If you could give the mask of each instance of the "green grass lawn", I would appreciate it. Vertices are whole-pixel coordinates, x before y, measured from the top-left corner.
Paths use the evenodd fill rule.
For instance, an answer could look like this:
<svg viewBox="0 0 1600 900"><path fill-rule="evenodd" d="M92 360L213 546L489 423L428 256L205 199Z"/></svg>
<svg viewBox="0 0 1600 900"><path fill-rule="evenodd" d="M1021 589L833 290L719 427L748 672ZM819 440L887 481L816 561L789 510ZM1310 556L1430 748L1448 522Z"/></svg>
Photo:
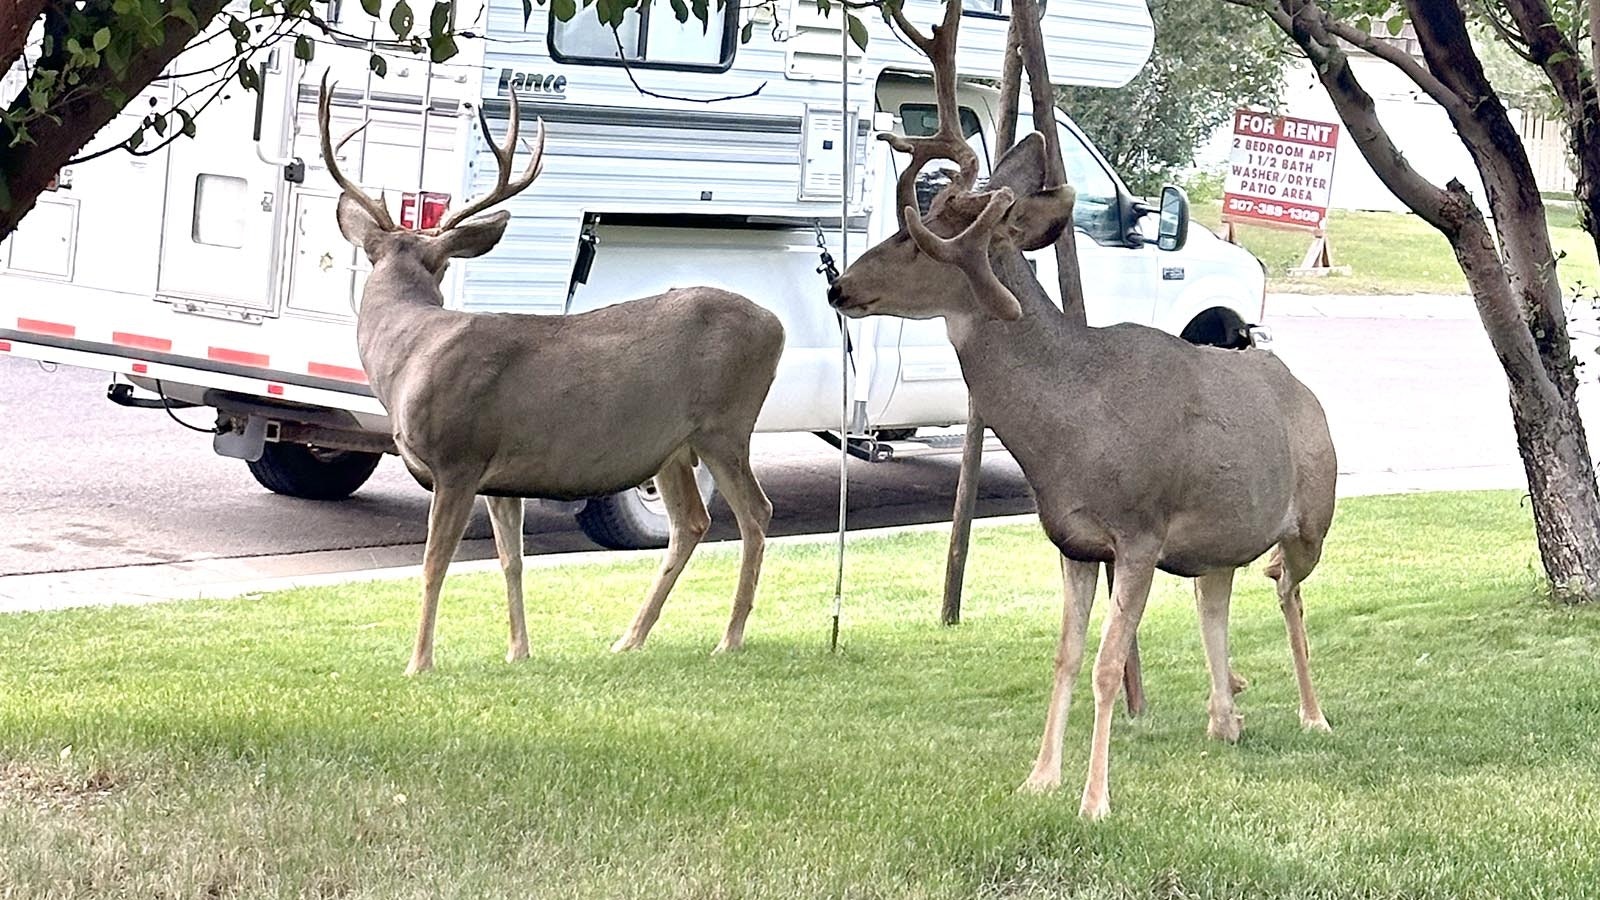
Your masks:
<svg viewBox="0 0 1600 900"><path fill-rule="evenodd" d="M1465 281L1445 238L1414 214L1334 210L1330 214L1328 230L1336 265L1351 265L1352 274L1310 278L1288 278L1287 269L1299 266L1312 240L1310 233L1245 225L1239 227L1240 242L1268 265L1269 290L1287 292L1351 294L1466 293ZM1591 289L1600 285L1600 271L1593 240L1577 226L1576 212L1569 206L1551 205L1547 209L1553 243L1558 253L1567 254L1557 263L1563 289L1570 293L1580 281ZM1219 227L1220 200L1194 204L1195 221L1215 230Z"/></svg>
<svg viewBox="0 0 1600 900"><path fill-rule="evenodd" d="M1554 608L1540 599L1528 514L1512 493L1363 498L1342 503L1322 569L1305 586L1314 674L1334 735L1301 734L1281 617L1259 570L1241 576L1233 627L1235 668L1250 679L1244 741L1233 747L1205 741L1205 673L1188 584L1162 576L1141 633L1151 713L1114 729L1111 819L1093 826L1076 818L1090 720L1086 672L1067 732L1065 790L1049 798L1018 796L1042 723L1059 611L1052 553L1034 527L979 530L968 578L969 622L953 630L934 625L945 538L926 532L853 543L843 653L825 653L833 553L827 544L772 548L744 653L711 659L733 589L734 548L699 554L643 653L608 655L655 563L529 570L528 595L534 659L507 666L499 576L452 579L441 612L437 673L413 681L401 677L414 622L414 582L297 590L257 600L0 616L0 897L31 898L469 898L1582 897L1600 885L1600 612Z"/></svg>

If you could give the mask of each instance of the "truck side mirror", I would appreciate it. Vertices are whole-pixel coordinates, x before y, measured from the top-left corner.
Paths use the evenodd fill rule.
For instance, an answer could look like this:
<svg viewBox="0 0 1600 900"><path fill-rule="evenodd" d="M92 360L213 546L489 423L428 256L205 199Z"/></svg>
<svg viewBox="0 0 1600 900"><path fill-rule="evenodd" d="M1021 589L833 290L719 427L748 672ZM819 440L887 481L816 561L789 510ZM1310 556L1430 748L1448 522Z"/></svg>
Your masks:
<svg viewBox="0 0 1600 900"><path fill-rule="evenodd" d="M1186 244L1189 225L1189 204L1186 192L1180 187L1173 185L1163 186L1160 200L1157 245L1162 251L1175 251L1180 249Z"/></svg>

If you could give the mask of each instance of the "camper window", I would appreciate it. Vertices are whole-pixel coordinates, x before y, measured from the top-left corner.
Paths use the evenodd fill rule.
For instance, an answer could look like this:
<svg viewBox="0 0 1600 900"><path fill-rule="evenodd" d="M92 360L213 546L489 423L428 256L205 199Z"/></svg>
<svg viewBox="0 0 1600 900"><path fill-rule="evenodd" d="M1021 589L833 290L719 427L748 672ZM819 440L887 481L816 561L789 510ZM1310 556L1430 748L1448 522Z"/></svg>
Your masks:
<svg viewBox="0 0 1600 900"><path fill-rule="evenodd" d="M650 3L626 11L622 23L614 28L599 21L597 4L581 6L570 21L560 22L553 14L549 18L548 40L552 58L561 63L631 66L709 71L724 71L731 66L737 42L737 18L740 7L737 3L725 4L726 13L719 24L715 22L708 28L692 17L687 22L679 23L666 4Z"/></svg>
<svg viewBox="0 0 1600 900"><path fill-rule="evenodd" d="M923 137L932 135L938 131L938 116L936 105L923 103L909 103L900 105L899 110L904 134L910 137ZM947 161L936 160L927 164L917 178L916 189L920 211L926 215L934 196L951 182L946 172L950 165ZM960 110L962 133L978 157L980 179L986 179L989 173L989 155L979 118L972 109L962 106Z"/></svg>

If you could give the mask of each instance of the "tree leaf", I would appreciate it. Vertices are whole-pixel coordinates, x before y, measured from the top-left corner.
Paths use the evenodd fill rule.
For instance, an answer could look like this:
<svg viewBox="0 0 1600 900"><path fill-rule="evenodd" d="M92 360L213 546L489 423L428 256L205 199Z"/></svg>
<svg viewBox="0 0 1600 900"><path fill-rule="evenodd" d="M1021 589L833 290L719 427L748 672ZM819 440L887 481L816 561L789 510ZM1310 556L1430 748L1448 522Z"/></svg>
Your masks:
<svg viewBox="0 0 1600 900"><path fill-rule="evenodd" d="M1402 33L1405 22L1405 18L1404 14L1397 14L1390 17L1387 21L1386 26L1390 36L1397 37Z"/></svg>
<svg viewBox="0 0 1600 900"><path fill-rule="evenodd" d="M575 0L551 0L550 6L552 14L561 22L568 22L576 15L577 9Z"/></svg>
<svg viewBox="0 0 1600 900"><path fill-rule="evenodd" d="M248 29L244 22L235 16L229 16L227 27L230 33L238 44L243 44L249 41L249 34Z"/></svg>
<svg viewBox="0 0 1600 900"><path fill-rule="evenodd" d="M158 136L164 136L166 131L167 125L166 120L164 116L157 115L151 118L150 125Z"/></svg>
<svg viewBox="0 0 1600 900"><path fill-rule="evenodd" d="M389 25L396 37L403 40L409 36L415 23L414 14L406 0L399 0L393 8L389 17Z"/></svg>
<svg viewBox="0 0 1600 900"><path fill-rule="evenodd" d="M386 76L388 66L386 58L379 54L373 53L369 58L369 67L371 71L380 77Z"/></svg>
<svg viewBox="0 0 1600 900"><path fill-rule="evenodd" d="M111 41L111 31L109 27L102 27L94 33L92 40L92 44L95 51L104 51Z"/></svg>
<svg viewBox="0 0 1600 900"><path fill-rule="evenodd" d="M311 39L305 35L297 35L295 41L294 54L296 58L305 61L312 61L314 54L314 45Z"/></svg>
<svg viewBox="0 0 1600 900"><path fill-rule="evenodd" d="M194 116L185 109L179 108L176 111L182 123L181 132L186 137L194 138L196 131Z"/></svg>
<svg viewBox="0 0 1600 900"><path fill-rule="evenodd" d="M859 18L853 14L847 13L846 17L849 36L852 42L860 49L865 50L868 42L868 32L865 23Z"/></svg>
<svg viewBox="0 0 1600 900"><path fill-rule="evenodd" d="M375 19L379 17L381 13L381 0L360 0L361 6L365 13Z"/></svg>
<svg viewBox="0 0 1600 900"><path fill-rule="evenodd" d="M443 62L451 58L457 54L458 48L453 36L448 31L442 34L430 35L427 41L431 60L436 63Z"/></svg>
<svg viewBox="0 0 1600 900"><path fill-rule="evenodd" d="M741 43L747 43L752 39L754 22L755 21L751 20L746 22L742 28L740 37Z"/></svg>
<svg viewBox="0 0 1600 900"><path fill-rule="evenodd" d="M175 18L183 22L198 33L200 28L197 20L191 9L184 5L175 5L172 9L170 15Z"/></svg>
<svg viewBox="0 0 1600 900"><path fill-rule="evenodd" d="M127 140L126 145L129 150L138 150L143 143L145 131L142 127L135 131Z"/></svg>
<svg viewBox="0 0 1600 900"><path fill-rule="evenodd" d="M436 0L430 14L430 33L434 36L449 34L452 30L451 26L452 0Z"/></svg>
<svg viewBox="0 0 1600 900"><path fill-rule="evenodd" d="M819 11L825 18L830 15L832 5L830 0L816 0L816 4Z"/></svg>
<svg viewBox="0 0 1600 900"><path fill-rule="evenodd" d="M708 0L691 0L691 9L693 14L702 24L702 34L708 33L709 27L709 21L711 17Z"/></svg>
<svg viewBox="0 0 1600 900"><path fill-rule="evenodd" d="M524 28L526 29L528 23L531 17L533 10L533 4L532 0L522 0L524 19Z"/></svg>
<svg viewBox="0 0 1600 900"><path fill-rule="evenodd" d="M672 10L676 19L680 24L688 21L690 12L685 0L670 0Z"/></svg>

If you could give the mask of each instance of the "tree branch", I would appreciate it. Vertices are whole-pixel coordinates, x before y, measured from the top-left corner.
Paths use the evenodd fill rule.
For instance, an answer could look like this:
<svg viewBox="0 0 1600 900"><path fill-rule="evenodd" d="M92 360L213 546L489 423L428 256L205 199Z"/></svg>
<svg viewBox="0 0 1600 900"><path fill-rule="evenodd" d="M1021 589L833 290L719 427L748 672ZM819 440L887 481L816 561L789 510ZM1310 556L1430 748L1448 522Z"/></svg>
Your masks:
<svg viewBox="0 0 1600 900"><path fill-rule="evenodd" d="M1466 111L1462 98L1452 91L1404 50L1357 28L1349 23L1333 19L1324 11L1323 25L1327 31L1366 52L1396 67L1431 98L1447 109L1454 107L1462 114Z"/></svg>
<svg viewBox="0 0 1600 900"><path fill-rule="evenodd" d="M0 75L5 74L23 53L34 22L41 16L52 0L10 0L0 5Z"/></svg>

